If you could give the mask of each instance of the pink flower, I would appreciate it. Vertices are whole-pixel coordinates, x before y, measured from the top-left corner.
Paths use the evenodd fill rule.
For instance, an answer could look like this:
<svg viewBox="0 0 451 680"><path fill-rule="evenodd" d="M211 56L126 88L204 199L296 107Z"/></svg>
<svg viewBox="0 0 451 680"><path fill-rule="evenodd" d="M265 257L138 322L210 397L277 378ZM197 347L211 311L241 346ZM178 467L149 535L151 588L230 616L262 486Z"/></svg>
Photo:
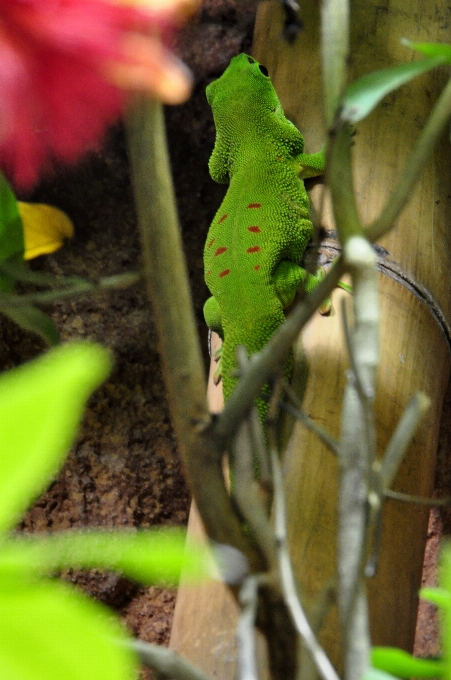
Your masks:
<svg viewBox="0 0 451 680"><path fill-rule="evenodd" d="M144 90L167 103L179 103L188 97L190 89L190 73L165 45L169 37L195 7L199 0L143 0L139 3L116 0L0 0L0 165L17 185L28 188L37 180L40 172L49 169L54 161L72 162L88 148L95 146L107 126L122 114L127 98L126 90Z"/></svg>

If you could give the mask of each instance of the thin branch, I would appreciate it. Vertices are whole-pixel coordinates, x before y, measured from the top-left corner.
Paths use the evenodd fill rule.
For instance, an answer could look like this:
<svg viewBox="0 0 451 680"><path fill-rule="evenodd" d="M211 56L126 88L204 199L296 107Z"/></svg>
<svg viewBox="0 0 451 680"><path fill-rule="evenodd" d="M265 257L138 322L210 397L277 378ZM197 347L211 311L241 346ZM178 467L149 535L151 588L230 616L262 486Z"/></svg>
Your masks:
<svg viewBox="0 0 451 680"><path fill-rule="evenodd" d="M365 429L365 443L362 452L366 451L367 470L370 475L372 463L376 458L377 450L376 431L373 408L375 393L374 379L375 375L374 371L368 370L369 365L375 370L377 362L378 350L375 346L372 351L373 356L369 363L367 358L364 365L362 361L362 355L360 358L361 364L359 365L354 344L355 340L351 337L346 302L343 298L341 306L342 322L346 347L353 375L353 387L357 390L361 404ZM377 328L377 318L374 318L372 322L373 328L370 337L375 338L377 346L377 335L376 337L373 329ZM360 370L363 364L366 369L366 377L364 371ZM360 342L363 342L363 332L360 335ZM370 284L370 295L374 286Z"/></svg>
<svg viewBox="0 0 451 680"><path fill-rule="evenodd" d="M265 442L264 432L261 420L257 408L254 406L251 410L249 418L249 422L253 446L254 454L258 463L259 477L259 483L266 491L270 491L272 484L272 479L268 452Z"/></svg>
<svg viewBox="0 0 451 680"><path fill-rule="evenodd" d="M413 438L423 416L430 405L430 399L424 394L420 392L411 398L391 438L382 461L374 459L372 467L371 487L368 497L370 511L369 524L372 529L372 543L371 554L365 569L365 575L372 578L376 573L382 539L383 527L383 498L388 497L407 502L416 502L431 506L435 505L433 499L426 499L392 491L388 488L394 480L405 453ZM447 505L446 501L440 501L436 505Z"/></svg>
<svg viewBox="0 0 451 680"><path fill-rule="evenodd" d="M154 671L157 676L173 680L210 680L208 676L200 669L168 648L163 647L156 645L137 639L132 640L118 643L131 648L137 653L142 663L146 666Z"/></svg>
<svg viewBox="0 0 451 680"><path fill-rule="evenodd" d="M273 472L274 496L274 515L275 531L277 542L277 551L282 588L285 600L295 625L323 680L340 680L329 659L317 640L297 595L296 585L288 550L285 511L285 506L282 475L277 449L271 445L271 460Z"/></svg>
<svg viewBox="0 0 451 680"><path fill-rule="evenodd" d="M142 274L138 272L127 273L104 277L93 283L79 279L71 283L69 279L62 280L66 283L55 290L20 295L14 294L0 293L0 307L18 307L33 303L47 304L57 302L61 300L86 294L98 294L118 289L123 289L138 283L142 278Z"/></svg>
<svg viewBox="0 0 451 680"><path fill-rule="evenodd" d="M237 626L238 668L239 676L240 680L258 680L258 675L256 661L255 627L258 599L258 577L254 576L246 578L240 590L239 599L242 609Z"/></svg>
<svg viewBox="0 0 451 680"><path fill-rule="evenodd" d="M351 147L352 141L350 127L346 124L332 130L327 150L326 179L331 192L334 218L340 241L344 249L348 240L354 236L360 236L364 234L357 206L353 183Z"/></svg>
<svg viewBox="0 0 451 680"><path fill-rule="evenodd" d="M332 125L339 102L347 80L347 61L349 53L349 3L341 0L330 0L321 5L322 10L321 17L321 42L323 71L326 123L328 127Z"/></svg>
<svg viewBox="0 0 451 680"><path fill-rule="evenodd" d="M339 521L338 552L339 591L338 596L345 648L345 661L346 675L349 680L360 679L368 669L370 645L368 613L364 577L364 571L368 540L368 494L369 482L376 451L376 438L373 409L375 375L378 362L378 333L379 311L375 255L368 241L360 236L351 236L344 244L344 256L349 265L352 277L353 289L354 325L352 337L347 339L355 371L349 370L343 401L340 450Z"/></svg>
<svg viewBox="0 0 451 680"><path fill-rule="evenodd" d="M351 366L351 368L355 378L355 386L362 401L374 398L374 390L373 386L363 383L360 377L353 346L349 321L347 307L347 301L342 298L340 308L343 332L346 348Z"/></svg>
<svg viewBox="0 0 451 680"><path fill-rule="evenodd" d="M451 497L439 499L427 498L408 494L388 489L384 489L384 496L398 501L422 505L432 507L446 507L451 505Z"/></svg>
<svg viewBox="0 0 451 680"><path fill-rule="evenodd" d="M301 422L306 428L315 433L318 437L335 455L339 455L339 443L332 437L328 431L316 422L302 410L300 400L292 388L287 381L283 381L282 384L284 390L291 401L293 402L294 406L291 405L279 399L279 407L286 411Z"/></svg>
<svg viewBox="0 0 451 680"><path fill-rule="evenodd" d="M259 547L266 560L266 569L272 570L275 563L275 545L274 538L259 491L258 484L255 479L252 452L252 442L249 423L247 419L241 423L236 437L232 445L233 449L233 473L234 485L233 496L254 540Z"/></svg>
<svg viewBox="0 0 451 680"><path fill-rule="evenodd" d="M81 277L72 276L70 277L59 277L33 270L28 268L24 262L18 263L7 261L0 262L0 273L9 275L16 280L33 284L38 286L47 287L63 287L69 285L74 285L85 282Z"/></svg>
<svg viewBox="0 0 451 680"><path fill-rule="evenodd" d="M385 489L391 487L406 451L412 440L420 424L422 418L430 406L431 402L429 398L426 394L419 392L411 398L392 436L380 465L381 487Z"/></svg>
<svg viewBox="0 0 451 680"><path fill-rule="evenodd" d="M238 432L232 444L232 471L234 483L233 496L242 515L261 551L265 556L268 570L272 571L275 566L275 546L274 535L270 525L255 476L256 472L250 421L246 418L239 427ZM250 364L245 348L241 346L237 348L237 358L240 375L244 377Z"/></svg>

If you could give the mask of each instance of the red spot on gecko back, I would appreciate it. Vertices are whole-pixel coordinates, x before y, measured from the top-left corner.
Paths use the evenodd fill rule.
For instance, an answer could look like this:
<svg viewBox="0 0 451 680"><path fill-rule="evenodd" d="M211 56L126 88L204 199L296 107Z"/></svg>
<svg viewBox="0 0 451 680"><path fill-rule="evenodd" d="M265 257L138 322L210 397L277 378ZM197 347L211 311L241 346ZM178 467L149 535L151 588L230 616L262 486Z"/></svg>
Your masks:
<svg viewBox="0 0 451 680"><path fill-rule="evenodd" d="M260 233L261 231L259 227L257 226L250 226L249 228L248 226L248 231L252 232L253 233Z"/></svg>
<svg viewBox="0 0 451 680"><path fill-rule="evenodd" d="M260 269L260 265L256 265L254 268L254 270L258 271Z"/></svg>
<svg viewBox="0 0 451 680"><path fill-rule="evenodd" d="M260 208L261 206L261 204L259 203L251 203L246 207L249 208Z"/></svg>
<svg viewBox="0 0 451 680"><path fill-rule="evenodd" d="M247 249L248 254L249 253L259 252L261 250L259 246L254 246Z"/></svg>
<svg viewBox="0 0 451 680"><path fill-rule="evenodd" d="M208 245L208 247L211 247L215 241L215 238L212 238Z"/></svg>
<svg viewBox="0 0 451 680"><path fill-rule="evenodd" d="M219 219L218 224L221 224L228 216L228 214L225 214Z"/></svg>
<svg viewBox="0 0 451 680"><path fill-rule="evenodd" d="M220 247L216 250L215 255L216 256L217 256L227 251L227 247Z"/></svg>
<svg viewBox="0 0 451 680"><path fill-rule="evenodd" d="M223 270L219 275L220 279L221 278L229 274L230 274L230 269L225 269L227 270Z"/></svg>

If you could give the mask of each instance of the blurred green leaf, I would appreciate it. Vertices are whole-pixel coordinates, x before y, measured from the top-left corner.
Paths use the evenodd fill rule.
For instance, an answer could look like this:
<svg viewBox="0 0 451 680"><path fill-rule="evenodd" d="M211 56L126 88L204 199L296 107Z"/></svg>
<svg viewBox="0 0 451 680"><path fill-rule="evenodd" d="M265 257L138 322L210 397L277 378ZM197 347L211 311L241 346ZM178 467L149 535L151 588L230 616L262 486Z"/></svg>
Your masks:
<svg viewBox="0 0 451 680"><path fill-rule="evenodd" d="M28 506L47 486L58 469L75 437L87 399L91 393L107 376L111 367L111 360L107 351L95 343L80 342L57 347L38 359L0 376L0 531L14 526Z"/></svg>
<svg viewBox="0 0 451 680"><path fill-rule="evenodd" d="M347 89L343 98L340 116L343 121L355 123L366 117L385 96L422 73L446 62L442 55L395 66L368 74L354 81Z"/></svg>
<svg viewBox="0 0 451 680"><path fill-rule="evenodd" d="M451 606L451 593L443 588L430 588L422 588L420 591L420 597L433 603L440 607L445 608Z"/></svg>
<svg viewBox="0 0 451 680"><path fill-rule="evenodd" d="M42 338L50 347L59 344L59 336L55 325L51 318L43 312L30 304L24 304L15 306L10 305L0 306L0 312L9 318L25 330L33 332Z"/></svg>
<svg viewBox="0 0 451 680"><path fill-rule="evenodd" d="M406 39L401 39L402 44L410 48L423 54L428 57L443 57L447 62L451 62L451 45L447 44L437 43L415 43L410 41Z"/></svg>
<svg viewBox="0 0 451 680"><path fill-rule="evenodd" d="M372 665L376 668L387 672L399 678L438 678L443 676L444 672L444 663L440 660L416 658L405 651L401 649L389 647L373 647L371 653L371 659Z"/></svg>
<svg viewBox="0 0 451 680"><path fill-rule="evenodd" d="M130 531L92 530L61 532L45 535L34 534L26 537L19 536L5 541L1 547L0 556L0 574L18 571L24 573L31 571L46 573L64 568L69 566L88 569L98 567L122 572L127 576L141 582L150 584L163 582L177 584L182 566L184 571L184 577L192 581L204 578L207 571L207 552L204 547L191 545L185 546L185 531L177 529L158 529L146 531Z"/></svg>
<svg viewBox="0 0 451 680"><path fill-rule="evenodd" d="M124 645L113 644L114 639L125 639L124 630L105 607L76 592L65 584L44 580L34 583L25 581L19 578L0 579L0 673L2 680L129 680L134 677L133 669L137 664L133 653Z"/></svg>

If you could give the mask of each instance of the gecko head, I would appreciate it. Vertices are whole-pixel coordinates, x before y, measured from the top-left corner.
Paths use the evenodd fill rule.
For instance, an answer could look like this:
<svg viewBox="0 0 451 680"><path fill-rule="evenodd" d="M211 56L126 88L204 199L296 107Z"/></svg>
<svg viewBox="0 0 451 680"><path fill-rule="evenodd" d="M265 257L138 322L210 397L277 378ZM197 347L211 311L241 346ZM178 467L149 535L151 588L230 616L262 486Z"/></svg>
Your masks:
<svg viewBox="0 0 451 680"><path fill-rule="evenodd" d="M207 100L215 113L225 110L237 113L241 110L250 112L254 106L266 109L271 113L281 108L279 100L269 77L268 70L251 56L243 53L233 58L222 76L208 85L206 89Z"/></svg>

